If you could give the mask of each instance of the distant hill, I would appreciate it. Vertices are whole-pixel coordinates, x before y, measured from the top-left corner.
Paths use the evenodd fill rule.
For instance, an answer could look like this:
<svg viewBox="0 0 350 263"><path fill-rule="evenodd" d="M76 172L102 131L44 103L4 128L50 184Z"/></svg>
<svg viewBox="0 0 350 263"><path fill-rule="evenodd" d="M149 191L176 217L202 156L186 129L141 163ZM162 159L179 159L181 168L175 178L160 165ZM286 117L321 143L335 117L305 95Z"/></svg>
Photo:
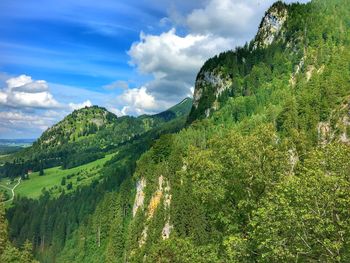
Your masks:
<svg viewBox="0 0 350 263"><path fill-rule="evenodd" d="M36 139L0 139L0 155L6 155L11 154L17 152L21 150L25 147L30 147L35 140Z"/></svg>
<svg viewBox="0 0 350 263"><path fill-rule="evenodd" d="M0 168L0 176L20 176L28 170L37 171L41 169L62 165L67 168L77 166L101 158L107 153L115 151L122 145L139 138L151 131L161 130L162 126L169 122L186 119L192 106L192 99L186 98L178 104L161 113L153 115L143 115L138 117L126 116L118 117L104 108L97 106L87 107L74 111L59 122L45 131L40 138L35 141L32 146L20 151L10 158L6 158L11 162Z"/></svg>

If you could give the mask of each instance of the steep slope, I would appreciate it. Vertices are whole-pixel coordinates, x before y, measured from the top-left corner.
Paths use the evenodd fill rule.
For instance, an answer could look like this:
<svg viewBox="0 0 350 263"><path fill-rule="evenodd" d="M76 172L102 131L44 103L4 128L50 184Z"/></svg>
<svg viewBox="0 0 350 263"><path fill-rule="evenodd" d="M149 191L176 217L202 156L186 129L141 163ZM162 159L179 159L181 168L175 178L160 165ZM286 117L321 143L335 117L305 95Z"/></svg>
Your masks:
<svg viewBox="0 0 350 263"><path fill-rule="evenodd" d="M74 236L79 227L84 227L85 223L90 222L90 216L95 211L96 207L106 196L110 196L110 192L122 191L123 187L131 183L130 179L140 155L150 148L154 140L158 139L162 134L175 133L184 127L191 104L191 100L186 100L186 103L180 103L172 108L179 112L176 117L166 121L156 115L142 116L138 118L125 116L117 119L115 123L111 123L96 132L78 140L67 144L71 148L78 146L82 146L81 142L91 145L102 145L91 142L112 143L117 139L120 143L113 145L108 149L96 148L95 152L104 154L108 152L113 152L111 159L103 164L98 160L98 164L90 166L94 163L90 163L85 166L81 165L75 169L67 169L55 168L58 172L67 174L66 187L59 185L52 189L42 189L40 198L34 200L24 197L16 197L11 207L6 213L9 220L11 241L20 248L28 238L32 241L36 257L42 262L55 262L57 255L62 249L64 245L69 245L70 239ZM79 158L84 157L85 152L81 147L76 150L76 155L71 154L64 164L66 168L80 160ZM46 180L46 176L54 177L50 170L46 170L43 179ZM28 179L23 186L30 190L31 179ZM60 153L58 147L49 149L52 154ZM130 136L136 129L141 129L141 134ZM121 142L120 137L127 134L131 137ZM91 184L81 184L83 177ZM73 188L68 189L68 181L73 182ZM128 205L124 203L122 208L126 211ZM108 213L108 207L101 214ZM109 138L114 135L118 138ZM148 124L152 123L153 129ZM73 175L68 171L74 171ZM38 188L37 184L34 189Z"/></svg>
<svg viewBox="0 0 350 263"><path fill-rule="evenodd" d="M350 215L348 207L350 200L350 184L348 178L350 167L350 149L344 137L348 129L350 84L350 27L350 0L315 0L306 5L297 4L287 5L278 2L265 14L256 38L250 44L236 50L223 53L207 61L197 76L194 104L188 121L193 124L178 134L163 136L138 161L134 179L134 187L130 184L125 184L122 191L105 197L91 217L91 223L86 224L59 255L59 262L69 262L75 259L87 262L348 262L350 258ZM74 250L77 246L83 249L78 254ZM323 138L323 131L330 136Z"/></svg>
<svg viewBox="0 0 350 263"><path fill-rule="evenodd" d="M15 248L8 239L7 222L5 216L5 211L4 204L0 202L0 231L1 235L0 242L0 261L3 262L12 262L24 263L26 262L31 263L35 263L39 262L33 259L32 251L32 246L29 241L26 242L24 246L20 249ZM2 196L0 193L0 200L2 200Z"/></svg>
<svg viewBox="0 0 350 263"><path fill-rule="evenodd" d="M262 84L278 76L280 77L286 74L288 69L288 74L292 74L292 65L286 65L287 62L292 63L298 62L303 57L303 45L291 42L301 41L301 28L297 30L291 30L288 27L294 19L293 15L298 16L297 10L293 12L291 7L281 2L277 2L267 11L261 23L257 34L254 40L242 48L238 48L234 51L228 51L210 59L204 64L197 76L195 86L193 107L189 118L191 121L198 118L209 117L212 112L219 109L221 103L229 97L244 96L253 95ZM281 68L275 67L280 64ZM292 8L297 9L296 5ZM303 27L300 23L298 26ZM279 55L284 57L277 57Z"/></svg>

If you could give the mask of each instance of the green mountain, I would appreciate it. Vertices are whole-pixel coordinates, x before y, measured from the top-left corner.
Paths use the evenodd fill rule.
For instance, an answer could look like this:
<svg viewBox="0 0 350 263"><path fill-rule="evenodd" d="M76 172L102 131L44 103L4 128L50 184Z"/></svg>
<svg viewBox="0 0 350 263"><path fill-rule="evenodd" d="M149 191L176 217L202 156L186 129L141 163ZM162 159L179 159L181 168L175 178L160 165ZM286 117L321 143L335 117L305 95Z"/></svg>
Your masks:
<svg viewBox="0 0 350 263"><path fill-rule="evenodd" d="M243 47L217 55L204 64L196 79L193 104L186 126L173 124L176 118L122 145L118 154L101 170L104 180L70 194L63 194L56 200L44 194L39 200L17 199L8 211L10 238L19 247L28 239L33 241L36 258L43 262L280 262L350 262L350 183L349 179L350 163L350 115L350 0L314 0L307 4L285 4L277 1L265 14L255 38ZM152 141L152 147L142 150L143 155L136 149ZM182 112L176 107L170 112ZM163 119L172 113L165 113Z"/></svg>
<svg viewBox="0 0 350 263"><path fill-rule="evenodd" d="M109 147L127 141L167 122L180 117L187 116L192 106L192 99L187 98L165 111L154 115L143 115L139 117L124 116L118 117L105 109L97 106L87 107L79 110L75 110L61 121L43 133L41 137L35 142L33 147L35 150L49 148L58 148L63 145L68 143L89 144L96 143L101 148Z"/></svg>
<svg viewBox="0 0 350 263"><path fill-rule="evenodd" d="M114 125L118 118L114 114L109 112L105 109L97 106L87 107L77 110L75 110L61 121L48 129L41 136L34 144L34 148L55 148L60 146L66 143L71 143L76 141L87 136L95 134L100 130L109 128Z"/></svg>
<svg viewBox="0 0 350 263"><path fill-rule="evenodd" d="M61 121L44 132L40 138L34 142L32 146L9 157L9 162L0 168L0 177L10 177L23 176L28 170L37 171L47 168L63 165L64 168L69 168L81 165L103 157L106 154L118 151L119 147L148 134L155 130L161 131L163 125L179 122L187 117L192 105L192 99L187 98L178 104L163 112L153 115L143 115L138 117L126 116L118 117L105 109L97 106L87 107L74 111Z"/></svg>

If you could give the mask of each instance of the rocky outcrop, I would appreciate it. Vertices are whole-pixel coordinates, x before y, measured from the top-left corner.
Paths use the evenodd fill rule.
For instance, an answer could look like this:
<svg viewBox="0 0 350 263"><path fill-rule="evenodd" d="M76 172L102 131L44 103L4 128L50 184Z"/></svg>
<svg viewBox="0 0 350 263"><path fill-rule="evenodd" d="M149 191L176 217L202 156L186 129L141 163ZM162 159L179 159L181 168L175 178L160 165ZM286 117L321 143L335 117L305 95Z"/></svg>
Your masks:
<svg viewBox="0 0 350 263"><path fill-rule="evenodd" d="M163 200L163 205L166 212L166 222L162 230L162 238L165 239L169 238L171 231L173 227L170 223L170 213L168 213L170 208L172 195L170 194L170 190L171 190L169 181L164 178L163 176L159 176L158 181L158 185L157 189L153 194L148 205L146 213L147 217L145 224L139 240L139 244L140 248L147 240L148 232L148 227L147 223L152 219L156 210ZM135 217L135 215L138 207L143 205L144 201L144 188L146 184L143 178L138 182L137 187L137 192L134 205L133 213Z"/></svg>
<svg viewBox="0 0 350 263"><path fill-rule="evenodd" d="M146 186L146 180L143 178L141 178L136 184L136 195L133 207L133 216L135 216L137 211L139 207L143 206L144 202L145 195L144 193L144 189Z"/></svg>
<svg viewBox="0 0 350 263"><path fill-rule="evenodd" d="M220 70L221 69L217 69L212 71L203 71L199 73L195 86L193 102L194 109L198 109L201 100L203 96L212 97L205 109L202 108L201 111L203 110L205 117L209 117L211 113L219 108L219 104L218 99L223 92L228 89L232 86L232 80L229 76L225 76Z"/></svg>
<svg viewBox="0 0 350 263"><path fill-rule="evenodd" d="M278 2L270 8L264 17L260 25L259 30L255 39L254 45L254 49L259 48L265 48L273 43L275 39L279 36L282 30L284 24L287 19L288 15L286 6L282 2Z"/></svg>
<svg viewBox="0 0 350 263"><path fill-rule="evenodd" d="M218 110L220 106L219 99L220 95L232 87L233 81L234 80L232 74L227 72L219 63L215 67L215 62L213 63L217 58L213 58L214 60L205 64L199 73L196 80L193 101L193 107L190 116L190 120L202 117L209 117L213 111ZM272 6L266 14L261 22L259 30L253 43L252 49L265 48L273 43L283 32L283 27L288 17L287 6L281 2L278 2ZM245 57L240 57L241 63L245 64L246 62ZM294 77L293 79L290 81L294 81Z"/></svg>
<svg viewBox="0 0 350 263"><path fill-rule="evenodd" d="M225 76L218 70L217 70L213 72L209 72L205 71L200 73L198 77L196 82L195 87L193 102L194 107L197 108L200 100L205 90L209 86L214 89L214 94L216 99L227 89L232 85L232 81L229 77Z"/></svg>
<svg viewBox="0 0 350 263"><path fill-rule="evenodd" d="M330 123L328 122L319 122L317 129L318 133L318 140L321 145L325 145L332 139L334 135L333 136L333 131L331 130Z"/></svg>
<svg viewBox="0 0 350 263"><path fill-rule="evenodd" d="M342 105L338 108L334 110L331 114L330 120L326 122L320 122L318 125L318 140L320 145L323 146L333 141L336 141L347 144L350 144L350 97L347 97Z"/></svg>

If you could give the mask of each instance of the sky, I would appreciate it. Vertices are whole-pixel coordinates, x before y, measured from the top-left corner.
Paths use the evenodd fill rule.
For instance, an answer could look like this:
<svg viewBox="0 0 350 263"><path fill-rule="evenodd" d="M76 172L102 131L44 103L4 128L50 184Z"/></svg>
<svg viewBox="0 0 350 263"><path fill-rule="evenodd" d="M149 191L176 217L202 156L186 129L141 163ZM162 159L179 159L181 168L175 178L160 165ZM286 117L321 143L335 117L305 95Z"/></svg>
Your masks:
<svg viewBox="0 0 350 263"><path fill-rule="evenodd" d="M198 0L194 1L182 0L73 0L0 0L0 138L37 138L45 130L74 110L85 106L98 105L106 108L119 116L128 115L153 114L164 110L177 103L186 97L192 96L196 74L207 59L221 52L235 48L252 39L265 12L274 1L270 0Z"/></svg>

